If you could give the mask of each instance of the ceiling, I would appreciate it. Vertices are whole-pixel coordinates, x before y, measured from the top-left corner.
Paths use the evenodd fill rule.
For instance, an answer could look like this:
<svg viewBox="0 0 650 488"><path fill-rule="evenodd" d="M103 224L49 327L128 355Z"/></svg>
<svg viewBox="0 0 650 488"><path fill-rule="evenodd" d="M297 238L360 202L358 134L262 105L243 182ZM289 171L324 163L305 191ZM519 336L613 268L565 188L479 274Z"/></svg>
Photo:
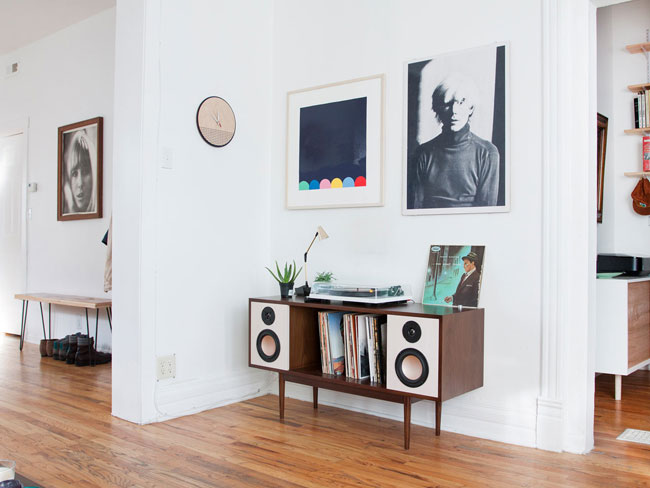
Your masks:
<svg viewBox="0 0 650 488"><path fill-rule="evenodd" d="M0 0L0 55L6 54L96 14L115 5L115 0Z"/></svg>

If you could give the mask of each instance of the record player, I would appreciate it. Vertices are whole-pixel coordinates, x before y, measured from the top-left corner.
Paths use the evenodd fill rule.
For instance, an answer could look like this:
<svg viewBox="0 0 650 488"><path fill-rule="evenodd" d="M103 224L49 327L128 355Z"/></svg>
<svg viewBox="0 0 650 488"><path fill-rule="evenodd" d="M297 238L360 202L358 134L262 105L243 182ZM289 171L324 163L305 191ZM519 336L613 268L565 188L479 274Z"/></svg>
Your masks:
<svg viewBox="0 0 650 488"><path fill-rule="evenodd" d="M327 282L314 282L309 295L309 300L321 300L340 301L373 304L398 303L406 302L412 299L410 287L405 285L373 286L344 284Z"/></svg>

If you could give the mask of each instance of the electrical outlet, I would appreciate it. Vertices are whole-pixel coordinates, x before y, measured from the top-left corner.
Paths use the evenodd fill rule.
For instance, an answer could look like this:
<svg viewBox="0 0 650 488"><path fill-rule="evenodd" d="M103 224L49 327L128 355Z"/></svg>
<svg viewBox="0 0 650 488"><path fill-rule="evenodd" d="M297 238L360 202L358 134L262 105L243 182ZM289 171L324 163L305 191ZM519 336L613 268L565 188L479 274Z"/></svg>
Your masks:
<svg viewBox="0 0 650 488"><path fill-rule="evenodd" d="M176 361L175 354L171 355L157 357L157 379L160 380L172 378L175 378L176 374Z"/></svg>

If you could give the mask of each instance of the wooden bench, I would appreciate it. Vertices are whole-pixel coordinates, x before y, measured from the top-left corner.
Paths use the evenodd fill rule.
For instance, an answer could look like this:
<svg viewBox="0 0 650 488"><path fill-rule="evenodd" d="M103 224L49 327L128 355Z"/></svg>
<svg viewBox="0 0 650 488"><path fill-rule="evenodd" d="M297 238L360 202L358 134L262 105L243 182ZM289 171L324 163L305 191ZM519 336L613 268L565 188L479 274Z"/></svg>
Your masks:
<svg viewBox="0 0 650 488"><path fill-rule="evenodd" d="M21 324L20 350L22 351L26 329L26 323L29 301L38 301L40 306L44 337L44 339L51 339L51 309L52 305L59 305L80 308L84 308L86 317L87 333L90 338L88 314L88 310L92 309L96 310L95 348L97 344L99 310L105 308L109 324L109 326L112 332L112 300L104 298L94 298L78 296L47 293L32 293L30 294L16 294L15 298L23 301ZM42 303L48 303L48 334L46 334Z"/></svg>

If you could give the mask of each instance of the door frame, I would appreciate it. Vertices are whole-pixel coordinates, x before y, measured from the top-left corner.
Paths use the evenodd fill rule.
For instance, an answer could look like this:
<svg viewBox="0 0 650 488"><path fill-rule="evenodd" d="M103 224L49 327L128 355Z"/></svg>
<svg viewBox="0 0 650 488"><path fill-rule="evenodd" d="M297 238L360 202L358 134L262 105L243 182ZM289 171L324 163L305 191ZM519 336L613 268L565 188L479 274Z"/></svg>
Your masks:
<svg viewBox="0 0 650 488"><path fill-rule="evenodd" d="M23 157L23 167L21 183L22 185L21 200L22 218L21 235L22 247L22 257L24 265L23 270L25 288L24 292L28 290L28 254L27 250L28 242L27 194L27 181L29 158L29 117L0 121L0 138L9 137L22 134L24 138L23 142L24 146ZM20 318L16 315L16 322ZM17 293L22 290L16 290Z"/></svg>

